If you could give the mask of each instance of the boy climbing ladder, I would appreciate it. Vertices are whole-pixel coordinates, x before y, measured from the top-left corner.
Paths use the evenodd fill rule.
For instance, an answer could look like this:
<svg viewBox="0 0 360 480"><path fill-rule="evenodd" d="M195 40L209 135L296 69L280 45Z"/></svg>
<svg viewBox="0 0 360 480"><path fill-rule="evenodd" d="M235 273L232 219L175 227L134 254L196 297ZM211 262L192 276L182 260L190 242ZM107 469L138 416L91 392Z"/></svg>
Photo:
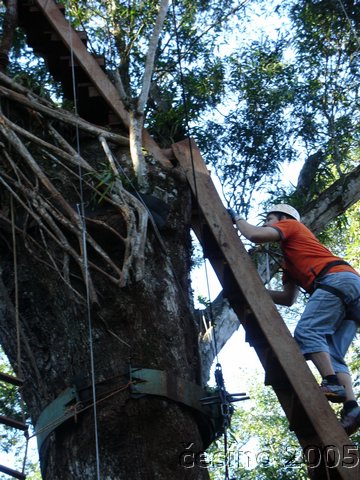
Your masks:
<svg viewBox="0 0 360 480"><path fill-rule="evenodd" d="M320 388L329 401L344 404L341 416L341 423L348 435L352 435L360 426L360 408L356 400L348 367L345 362L344 357L356 334L357 324L360 319L360 276L347 262L335 256L325 247L316 238L300 221L300 215L291 205L279 204L269 208L264 226L258 227L250 224L242 217L229 210L231 216L241 234L254 243L279 242L284 255L283 291L269 291L274 303L291 306L296 299L299 287L304 288L311 296L293 334L304 356L313 362L323 378Z"/></svg>

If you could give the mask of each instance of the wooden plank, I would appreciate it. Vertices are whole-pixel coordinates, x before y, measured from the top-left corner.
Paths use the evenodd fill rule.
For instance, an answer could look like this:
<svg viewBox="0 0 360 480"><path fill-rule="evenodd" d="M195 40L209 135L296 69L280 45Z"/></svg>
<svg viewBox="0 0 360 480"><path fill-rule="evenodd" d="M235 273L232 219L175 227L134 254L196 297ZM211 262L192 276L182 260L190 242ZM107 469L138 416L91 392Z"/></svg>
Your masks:
<svg viewBox="0 0 360 480"><path fill-rule="evenodd" d="M338 478L350 480L358 479L360 474L359 460L357 451L350 441L324 396L321 392L299 348L279 314L270 296L266 290L228 215L216 190L200 153L194 141L186 140L172 145L173 151L180 165L184 171L204 217L215 238L227 264L245 301L252 312L257 323L257 327L274 354L283 373L287 378L290 387L300 403L310 423L313 427L317 441L316 445L321 449L331 444L339 456L339 466L333 468L332 478ZM352 469L348 467L349 458L353 459ZM287 411L288 418L292 418L294 412ZM301 441L301 432L295 432ZM348 448L352 453L348 456Z"/></svg>
<svg viewBox="0 0 360 480"><path fill-rule="evenodd" d="M73 29L69 27L69 24L55 2L52 0L36 0L36 2L53 28L71 53L72 50L77 61L82 67L94 84L103 94L104 99L109 103L109 106L113 106L123 122L125 126L129 126L129 114L125 109L114 86L107 77L101 70L94 57L87 51L86 47Z"/></svg>
<svg viewBox="0 0 360 480"><path fill-rule="evenodd" d="M106 102L121 120L125 127L129 127L130 123L130 117L129 113L125 108L115 87L98 64L96 60L88 51L76 32L72 29L57 5L53 0L35 0L40 9L43 13L68 49L73 52L75 58ZM168 168L172 167L172 164L154 140L144 128L143 131L143 146L150 151L159 162Z"/></svg>
<svg viewBox="0 0 360 480"><path fill-rule="evenodd" d="M11 384L17 386L22 386L23 384L23 380L18 377L10 375L0 372L0 381Z"/></svg>
<svg viewBox="0 0 360 480"><path fill-rule="evenodd" d="M2 465L0 465L0 472L13 477L14 478L21 480L25 480L26 479L26 475L23 473L7 467Z"/></svg>
<svg viewBox="0 0 360 480"><path fill-rule="evenodd" d="M10 427L18 429L23 431L27 431L28 429L28 425L24 423L14 419L6 416L0 415L0 424L3 424Z"/></svg>

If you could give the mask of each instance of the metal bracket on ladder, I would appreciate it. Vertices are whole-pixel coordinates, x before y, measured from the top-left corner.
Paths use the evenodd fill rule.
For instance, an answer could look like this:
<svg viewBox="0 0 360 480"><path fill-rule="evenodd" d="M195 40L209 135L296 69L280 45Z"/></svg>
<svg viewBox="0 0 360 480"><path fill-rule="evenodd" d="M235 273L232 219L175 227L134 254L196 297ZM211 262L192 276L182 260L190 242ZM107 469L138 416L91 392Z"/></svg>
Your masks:
<svg viewBox="0 0 360 480"><path fill-rule="evenodd" d="M179 164L184 172L197 203L194 207L196 211L194 229L224 289L229 292L228 299L244 328L267 374L267 384L271 384L302 447L305 455L311 453L316 455L316 469L310 458L308 463L310 477L317 480L358 480L360 476L359 454L357 448L352 444L321 391L296 343L278 312L241 240L216 190L201 154L193 140L184 140L173 145L172 149ZM202 236L199 232L206 232Z"/></svg>

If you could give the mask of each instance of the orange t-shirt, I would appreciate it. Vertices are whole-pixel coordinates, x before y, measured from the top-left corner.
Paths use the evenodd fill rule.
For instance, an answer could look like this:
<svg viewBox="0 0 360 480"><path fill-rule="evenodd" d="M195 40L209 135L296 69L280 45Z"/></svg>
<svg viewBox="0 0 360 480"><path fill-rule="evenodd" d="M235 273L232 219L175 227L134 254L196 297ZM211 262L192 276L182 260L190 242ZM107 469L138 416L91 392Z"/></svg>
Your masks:
<svg viewBox="0 0 360 480"><path fill-rule="evenodd" d="M284 276L283 281L286 282L287 275L293 279L297 285L309 292L315 278L325 266L331 262L343 259L333 255L326 247L322 245L311 231L303 224L295 220L289 219L280 221L272 226L280 233L281 238L280 245L284 255ZM329 273L348 271L358 274L350 265L343 264L334 266L329 269Z"/></svg>

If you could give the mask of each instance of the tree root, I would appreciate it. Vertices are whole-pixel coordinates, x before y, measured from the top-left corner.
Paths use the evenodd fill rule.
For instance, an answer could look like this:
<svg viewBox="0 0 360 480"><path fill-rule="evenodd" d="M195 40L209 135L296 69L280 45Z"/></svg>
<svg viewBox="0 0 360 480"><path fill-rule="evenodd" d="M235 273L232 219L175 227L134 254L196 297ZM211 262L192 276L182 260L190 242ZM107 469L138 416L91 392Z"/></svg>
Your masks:
<svg viewBox="0 0 360 480"><path fill-rule="evenodd" d="M16 102L16 108L23 108L25 119L29 114L29 107L34 120L31 132L20 126L0 111L0 134L3 150L0 182L5 189L7 197L12 196L17 208L15 232L23 237L25 248L39 261L56 272L62 280L71 290L77 300L85 301L84 288L79 289L77 280L81 277L88 291L92 303L99 303L94 275L98 273L121 288L132 280L139 281L144 274L144 257L148 219L147 210L139 200L124 188L107 140L122 145L128 145L128 139L91 125L68 112L51 107L50 102L42 103L28 95L26 89L13 90L0 85L0 95ZM108 185L100 183L101 172L84 159L60 132L65 126L69 131L69 126L85 130L86 134L97 138L103 149L113 175L112 183ZM118 219L115 226L96 214L88 214L83 194L84 189L88 199L89 193L101 200L101 209L111 209L112 215ZM70 185L72 201L68 200L67 194L56 187L57 178L66 180L67 193ZM0 220L9 231L11 224L4 208L0 212ZM111 240L109 245L100 240L105 237ZM5 76L1 73L0 82L4 83ZM13 84L8 80L7 85L13 88ZM55 128L54 122L61 126ZM114 249L118 253L113 256Z"/></svg>

